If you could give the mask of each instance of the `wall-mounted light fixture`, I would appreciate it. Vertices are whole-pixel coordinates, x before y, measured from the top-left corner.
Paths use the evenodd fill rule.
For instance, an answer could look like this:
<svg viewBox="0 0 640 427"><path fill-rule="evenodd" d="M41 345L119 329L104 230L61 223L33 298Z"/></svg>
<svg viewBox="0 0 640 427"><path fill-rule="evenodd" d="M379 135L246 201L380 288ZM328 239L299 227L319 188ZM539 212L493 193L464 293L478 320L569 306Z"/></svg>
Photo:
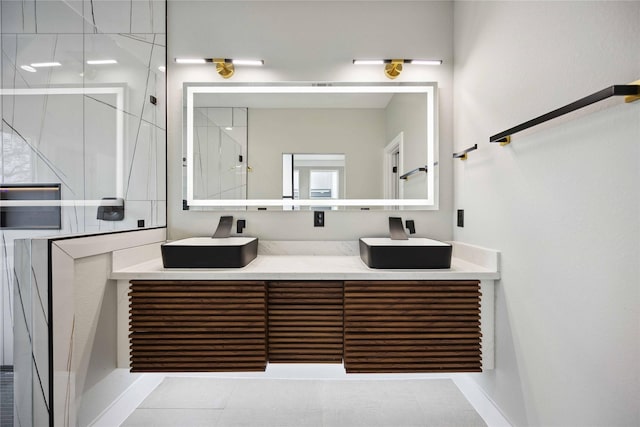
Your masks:
<svg viewBox="0 0 640 427"><path fill-rule="evenodd" d="M385 65L384 70L385 75L390 79L394 79L399 76L403 69L403 64L428 65L442 65L442 60L409 59L353 59L353 65Z"/></svg>
<svg viewBox="0 0 640 427"><path fill-rule="evenodd" d="M235 71L235 65L246 66L261 66L265 64L263 60L240 59L218 58L175 58L175 62L179 64L199 64L214 63L216 66L216 71L225 79L232 77Z"/></svg>

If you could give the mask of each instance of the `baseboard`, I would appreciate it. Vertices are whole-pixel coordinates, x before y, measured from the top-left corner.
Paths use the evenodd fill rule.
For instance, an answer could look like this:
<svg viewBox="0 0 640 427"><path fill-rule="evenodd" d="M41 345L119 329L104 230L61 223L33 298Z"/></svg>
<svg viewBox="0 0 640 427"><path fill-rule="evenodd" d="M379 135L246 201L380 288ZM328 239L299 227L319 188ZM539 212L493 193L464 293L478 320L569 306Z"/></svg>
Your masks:
<svg viewBox="0 0 640 427"><path fill-rule="evenodd" d="M487 396L478 384L467 374L452 374L451 378L461 392L486 423L488 427L512 427L512 424L506 418L492 399Z"/></svg>
<svg viewBox="0 0 640 427"><path fill-rule="evenodd" d="M154 374L143 374L132 384L94 420L88 425L92 427L111 427L121 425L135 410L145 399L165 378L164 374Z"/></svg>

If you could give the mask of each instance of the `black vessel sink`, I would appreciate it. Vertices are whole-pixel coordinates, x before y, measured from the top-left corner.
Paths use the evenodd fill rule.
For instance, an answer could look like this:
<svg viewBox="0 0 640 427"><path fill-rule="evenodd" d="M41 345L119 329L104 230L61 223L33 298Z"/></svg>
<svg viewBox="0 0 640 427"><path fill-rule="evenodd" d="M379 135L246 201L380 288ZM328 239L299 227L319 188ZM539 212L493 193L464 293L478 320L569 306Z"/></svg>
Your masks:
<svg viewBox="0 0 640 427"><path fill-rule="evenodd" d="M229 237L223 238L195 237L166 243L160 246L164 268L240 268L246 266L257 256L258 238L252 237Z"/></svg>
<svg viewBox="0 0 640 427"><path fill-rule="evenodd" d="M452 246L447 243L425 238L410 238L406 240L393 240L389 238L361 238L359 242L360 256L364 263L371 268L390 269L450 269L452 253Z"/></svg>

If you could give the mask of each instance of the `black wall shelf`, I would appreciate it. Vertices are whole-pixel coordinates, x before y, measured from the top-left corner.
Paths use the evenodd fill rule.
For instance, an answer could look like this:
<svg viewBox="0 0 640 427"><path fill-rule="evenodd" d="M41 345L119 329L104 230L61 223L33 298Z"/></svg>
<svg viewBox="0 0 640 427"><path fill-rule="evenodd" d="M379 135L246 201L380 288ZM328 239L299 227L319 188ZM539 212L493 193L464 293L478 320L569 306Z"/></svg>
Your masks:
<svg viewBox="0 0 640 427"><path fill-rule="evenodd" d="M490 137L489 142L496 143L506 144L510 142L510 136L514 134L555 118L585 107L592 104L614 96L628 96L627 102L631 102L640 99L640 84L635 84L625 85L614 85L601 90L562 107L501 132Z"/></svg>

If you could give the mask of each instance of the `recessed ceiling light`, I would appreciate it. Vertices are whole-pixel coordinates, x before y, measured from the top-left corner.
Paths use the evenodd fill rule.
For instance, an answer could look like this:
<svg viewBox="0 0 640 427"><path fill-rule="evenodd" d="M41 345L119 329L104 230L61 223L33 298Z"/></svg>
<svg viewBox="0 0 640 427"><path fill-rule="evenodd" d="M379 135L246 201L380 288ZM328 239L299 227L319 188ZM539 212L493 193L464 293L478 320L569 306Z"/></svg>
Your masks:
<svg viewBox="0 0 640 427"><path fill-rule="evenodd" d="M234 129L231 127L225 127L225 131L226 130L230 131Z"/></svg>
<svg viewBox="0 0 640 427"><path fill-rule="evenodd" d="M102 60L88 60L85 62L89 65L102 65L117 64L117 60L113 59L106 59Z"/></svg>
<svg viewBox="0 0 640 427"><path fill-rule="evenodd" d="M159 71L164 72L162 73L166 72L166 67L164 66L160 66L158 67Z"/></svg>
<svg viewBox="0 0 640 427"><path fill-rule="evenodd" d="M41 63L34 63L30 64L32 68L33 67L35 68L50 67L54 67L61 66L61 63L57 62L43 62Z"/></svg>
<svg viewBox="0 0 640 427"><path fill-rule="evenodd" d="M19 67L25 71L33 73L37 71L34 67L27 65L21 65L23 66Z"/></svg>

